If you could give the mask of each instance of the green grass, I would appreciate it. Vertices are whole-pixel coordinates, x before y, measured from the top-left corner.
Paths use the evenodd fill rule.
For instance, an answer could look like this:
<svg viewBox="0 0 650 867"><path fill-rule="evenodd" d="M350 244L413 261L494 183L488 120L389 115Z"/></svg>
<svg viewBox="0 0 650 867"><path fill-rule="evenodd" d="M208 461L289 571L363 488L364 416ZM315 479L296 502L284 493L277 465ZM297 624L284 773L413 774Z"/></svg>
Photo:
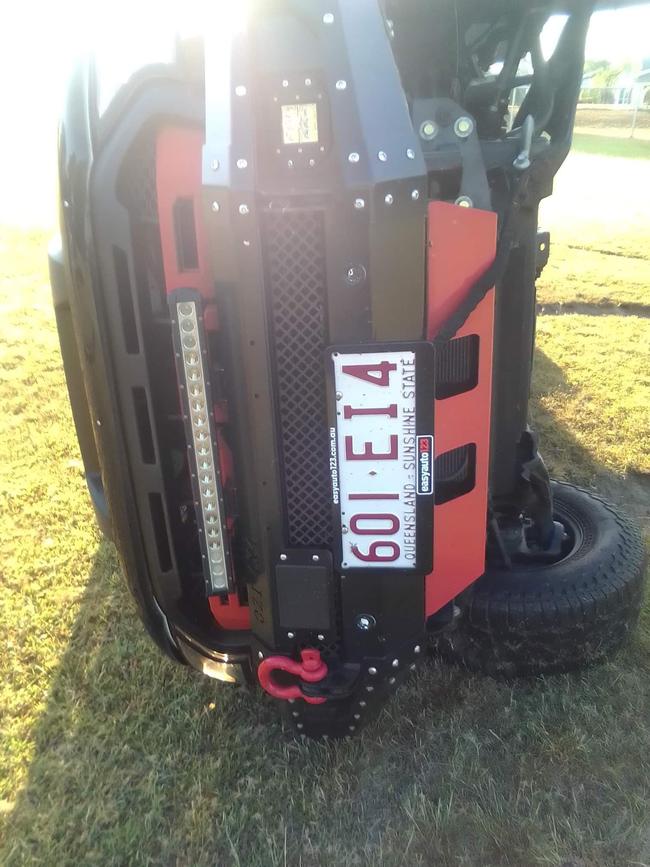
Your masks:
<svg viewBox="0 0 650 867"><path fill-rule="evenodd" d="M632 159L650 159L650 141L631 138L625 138L587 133L574 133L572 149L580 153L593 154L605 156Z"/></svg>
<svg viewBox="0 0 650 867"><path fill-rule="evenodd" d="M165 661L146 636L121 578L112 546L102 541L94 527L69 411L46 278L44 236L7 231L0 233L0 540L0 614L5 640L0 660L0 864L236 866L251 867L278 865L472 865L607 867L650 864L650 610L646 610L632 644L611 662L582 674L514 683L498 682L432 663L401 689L379 720L355 739L331 745L295 741L280 729L273 700L220 685ZM544 452L555 473L602 489L648 524L647 428L649 320L641 316L540 316L532 414L543 435ZM625 257L591 258L583 235L579 251L556 245L543 291L556 303L580 299L591 304L643 300L643 279ZM592 288L593 277L606 267L601 287ZM620 236L612 240L624 250L631 241ZM573 260L577 272L567 284Z"/></svg>

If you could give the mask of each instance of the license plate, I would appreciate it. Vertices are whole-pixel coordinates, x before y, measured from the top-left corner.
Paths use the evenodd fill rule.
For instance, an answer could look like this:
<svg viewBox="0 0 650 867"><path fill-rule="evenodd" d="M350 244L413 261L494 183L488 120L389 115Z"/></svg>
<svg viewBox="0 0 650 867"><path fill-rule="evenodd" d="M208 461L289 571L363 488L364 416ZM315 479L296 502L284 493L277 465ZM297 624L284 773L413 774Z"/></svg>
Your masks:
<svg viewBox="0 0 650 867"><path fill-rule="evenodd" d="M328 350L330 406L330 464L337 545L335 557L341 570L392 570L429 572L432 560L433 480L433 350L429 343L372 345L372 350L336 347Z"/></svg>

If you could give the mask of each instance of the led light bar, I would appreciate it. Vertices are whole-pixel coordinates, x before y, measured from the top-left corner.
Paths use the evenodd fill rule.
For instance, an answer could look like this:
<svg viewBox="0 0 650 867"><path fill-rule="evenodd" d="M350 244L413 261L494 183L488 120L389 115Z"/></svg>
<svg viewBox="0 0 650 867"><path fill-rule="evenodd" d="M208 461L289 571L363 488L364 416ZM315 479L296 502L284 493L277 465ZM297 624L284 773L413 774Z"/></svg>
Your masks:
<svg viewBox="0 0 650 867"><path fill-rule="evenodd" d="M206 351L200 312L200 299L197 293L195 298L179 297L170 300L174 325L174 339L187 439L188 459L191 475L204 572L208 595L226 592L232 589L229 542L225 520L225 513L218 458L218 448L214 431L213 406L209 381L206 377Z"/></svg>

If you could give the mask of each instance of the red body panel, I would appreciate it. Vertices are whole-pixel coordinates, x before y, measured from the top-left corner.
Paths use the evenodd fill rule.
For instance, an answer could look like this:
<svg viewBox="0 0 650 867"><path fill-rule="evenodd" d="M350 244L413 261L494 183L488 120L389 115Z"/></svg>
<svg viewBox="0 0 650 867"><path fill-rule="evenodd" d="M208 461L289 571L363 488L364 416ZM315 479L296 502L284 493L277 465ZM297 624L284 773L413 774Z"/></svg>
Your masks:
<svg viewBox="0 0 650 867"><path fill-rule="evenodd" d="M208 254L208 242L201 210L201 158L203 132L195 129L171 127L160 131L156 145L156 180L161 243L167 295L180 287L198 290L207 303L204 312L204 326L206 330L218 332L220 326L218 310L213 301L213 282ZM174 224L174 206L179 199L192 200L198 264L197 268L181 270L177 251L176 228ZM217 623L224 629L249 629L250 620L248 607L240 604L236 594L230 594L226 603L218 596L208 598L210 609ZM223 428L227 421L227 408L222 405L213 407L219 451L219 463L224 489L235 480L232 454L223 434ZM228 518L228 527L232 531L232 518Z"/></svg>
<svg viewBox="0 0 650 867"><path fill-rule="evenodd" d="M425 611L427 616L436 612L484 572L490 436L491 388L493 343L494 294L493 288L474 310L456 336L479 335L479 365L477 386L472 390L435 402L435 453L438 455L471 442L476 444L476 479L474 488L467 493L434 508L434 566L426 581ZM437 202L429 204L428 223L428 274L427 337L432 339L449 314L460 304L472 283L491 263L495 257L497 219L494 213Z"/></svg>

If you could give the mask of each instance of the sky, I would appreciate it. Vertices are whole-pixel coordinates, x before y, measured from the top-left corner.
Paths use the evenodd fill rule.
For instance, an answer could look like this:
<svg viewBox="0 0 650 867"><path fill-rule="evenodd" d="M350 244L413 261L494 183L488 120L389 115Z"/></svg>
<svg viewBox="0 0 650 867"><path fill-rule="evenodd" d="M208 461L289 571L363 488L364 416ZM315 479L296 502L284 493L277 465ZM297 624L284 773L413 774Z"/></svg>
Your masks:
<svg viewBox="0 0 650 867"><path fill-rule="evenodd" d="M50 214L55 156L54 132L65 90L65 83L73 58L95 41L118 77L129 55L159 44L174 21L192 33L201 25L219 26L241 8L241 0L179 0L172 2L144 0L55 0L4 0L0 17L0 221L11 219L21 222L43 209L43 216ZM605 58L616 64L629 61L639 65L644 58L650 59L650 6L650 2L638 6L594 14L586 50L590 59Z"/></svg>

